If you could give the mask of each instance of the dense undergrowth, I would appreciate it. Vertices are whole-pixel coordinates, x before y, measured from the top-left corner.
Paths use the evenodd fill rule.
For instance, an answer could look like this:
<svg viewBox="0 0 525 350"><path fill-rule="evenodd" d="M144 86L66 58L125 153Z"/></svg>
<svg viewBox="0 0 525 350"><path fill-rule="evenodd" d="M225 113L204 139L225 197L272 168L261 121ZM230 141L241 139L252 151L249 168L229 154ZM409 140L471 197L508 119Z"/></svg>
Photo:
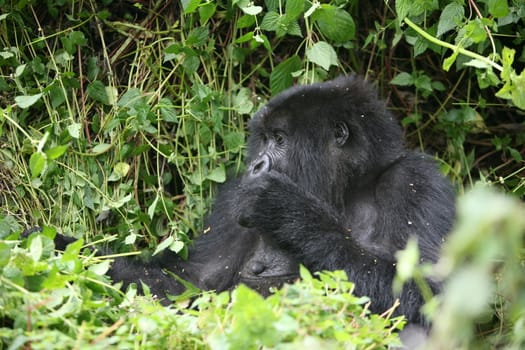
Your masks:
<svg viewBox="0 0 525 350"><path fill-rule="evenodd" d="M364 300L347 295L352 285L338 274L326 274L319 280L306 277L303 282L284 288L265 302L243 286L230 295L205 294L191 310L183 302L166 309L147 297L119 293L104 276L109 263L82 250L83 242L109 241L116 252L174 250L185 257L187 244L198 234L216 186L242 170L246 120L272 95L295 83L307 83L353 72L371 79L405 128L407 143L437 156L443 172L453 180L461 197L458 224L435 271L449 280L443 295L429 302L428 312L436 324L430 338L432 348L522 347L525 339L523 248L524 210L520 202L525 194L524 157L525 59L525 2L518 0L453 1L399 0L395 2L342 0L322 1L289 0L245 1L76 1L72 0L0 1L0 348L100 348L104 347L169 348L375 348L397 343L395 332L402 320L366 315ZM54 251L51 239L56 231L84 239L63 254ZM400 276L420 276L428 272L411 266L418 253L409 249L405 252ZM36 225L47 227L44 232L21 240L20 232ZM481 188L471 192L469 188L479 180L506 196Z"/></svg>

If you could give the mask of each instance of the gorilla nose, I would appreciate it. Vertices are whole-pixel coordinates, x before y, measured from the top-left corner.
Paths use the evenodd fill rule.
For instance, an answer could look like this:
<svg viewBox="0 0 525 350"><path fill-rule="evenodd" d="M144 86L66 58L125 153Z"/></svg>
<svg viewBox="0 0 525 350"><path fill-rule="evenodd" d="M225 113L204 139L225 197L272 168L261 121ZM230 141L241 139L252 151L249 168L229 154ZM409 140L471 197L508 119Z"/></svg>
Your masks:
<svg viewBox="0 0 525 350"><path fill-rule="evenodd" d="M263 155L262 157L256 160L252 163L251 172L253 176L257 176L261 173L267 172L271 170L271 163L270 159L267 155Z"/></svg>
<svg viewBox="0 0 525 350"><path fill-rule="evenodd" d="M250 268L251 268L251 272L255 275L258 275L262 273L266 268L265 264L264 264L261 262L253 262Z"/></svg>

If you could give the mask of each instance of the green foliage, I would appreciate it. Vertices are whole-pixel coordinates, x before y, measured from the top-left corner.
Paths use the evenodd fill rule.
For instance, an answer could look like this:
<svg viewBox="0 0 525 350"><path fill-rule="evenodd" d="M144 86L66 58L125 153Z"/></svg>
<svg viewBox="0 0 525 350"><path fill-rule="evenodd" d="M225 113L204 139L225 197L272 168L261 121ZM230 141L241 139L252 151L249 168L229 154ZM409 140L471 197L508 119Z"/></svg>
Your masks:
<svg viewBox="0 0 525 350"><path fill-rule="evenodd" d="M103 275L108 269L109 261L103 257L95 257L82 249L82 239L69 245L63 254L55 252L53 243L54 231L46 227L42 233L34 234L23 240L18 239L19 231L8 229L3 231L0 241L0 345L17 349L29 344L36 349L57 349L78 347L127 349L132 348L150 348L179 349L183 348L244 349L328 348L337 349L351 346L356 349L381 348L400 344L394 331L401 328L404 322L402 318L391 318L392 309L383 316L369 315L366 309L367 298L359 298L352 295L353 286L342 272L322 273L315 279L303 268L302 281L285 287L266 299L242 284L232 292L202 294L193 303L192 308L185 308L183 303L164 308L150 297L138 297L133 285L124 296L111 286ZM1 217L0 227L10 227L11 217Z"/></svg>
<svg viewBox="0 0 525 350"><path fill-rule="evenodd" d="M49 343L68 348L172 348L245 347L318 348L378 347L394 344L397 322L373 315L362 317L363 300L350 295L351 285L336 273L312 279L303 271L304 282L283 289L265 301L243 286L232 295L204 294L197 302L200 313L180 305L165 309L147 297L137 297L132 287L124 297L103 277L109 262L81 249L82 240L61 255L53 250L51 239L55 230L87 241L109 241L115 252L126 253L146 248L155 255L168 248L186 258L188 241L201 233L202 219L211 202L217 184L243 170L247 120L271 96L295 84L319 81L341 73L356 72L374 80L405 128L409 144L437 153L443 171L455 181L459 190L479 177L517 197L525 196L523 115L525 90L523 40L525 6L522 1L495 0L471 1L402 0L393 2L342 0L323 1L297 0L255 2L244 0L227 2L198 0L137 2L115 0L93 1L0 1L0 279L0 347L48 348ZM474 206L461 215L462 223L472 219L487 225L470 229L458 226L459 237L477 236L459 252L449 254L439 270L452 279L442 300L434 299L428 306L438 325L432 343L467 347L475 342L474 321L490 344L523 346L521 279L513 249L524 247L516 232L506 215L522 216L514 206L495 197L478 195L478 203L496 202L504 211L493 210L499 219ZM432 269L415 267L419 254L412 243L400 256L398 286L413 277L431 300L424 278ZM35 225L45 226L44 232L21 241L19 232ZM478 218L494 219L506 229L487 230L498 225ZM471 304L468 293L475 284L478 294ZM497 324L482 320L484 316L497 319ZM495 313L485 307L491 299ZM188 296L197 294L189 285ZM494 284L493 273L502 281Z"/></svg>
<svg viewBox="0 0 525 350"><path fill-rule="evenodd" d="M525 110L525 99L522 95L525 87L525 73L517 74L512 66L514 59L515 51L503 46L500 53L496 51L496 45L491 30L497 31L499 22L505 23L512 19L509 13L509 7L506 0L489 0L486 9L488 17L483 16L476 4L471 4L477 12L478 16L473 18L466 18L464 5L453 0L445 6L439 17L435 36L419 27L418 23L423 23L432 12L438 9L437 2L431 1L416 2L415 7L412 1L402 0L396 2L396 9L398 20L403 21L410 27L430 42L452 50L452 54L443 61L443 69L448 71L458 58L460 54L470 58L470 61L464 61L460 65L473 66L480 69L486 70L492 75L493 68L499 71L501 80L505 85L498 91L497 96L502 98L511 100L513 104L520 108ZM476 44L486 43L489 36L492 44L492 52L486 56L466 49ZM454 44L438 39L449 31L455 31ZM489 85L501 85L499 80L494 76ZM432 32L436 30L435 25L431 27L426 23ZM501 65L496 62L500 61Z"/></svg>

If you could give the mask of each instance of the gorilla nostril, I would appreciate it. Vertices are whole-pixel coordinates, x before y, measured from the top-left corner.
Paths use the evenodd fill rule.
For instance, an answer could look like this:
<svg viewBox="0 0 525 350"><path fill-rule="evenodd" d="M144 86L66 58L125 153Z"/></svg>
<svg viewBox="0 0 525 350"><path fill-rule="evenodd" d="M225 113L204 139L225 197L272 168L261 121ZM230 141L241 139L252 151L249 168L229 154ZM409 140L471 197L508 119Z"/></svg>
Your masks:
<svg viewBox="0 0 525 350"><path fill-rule="evenodd" d="M258 275L265 271L266 267L262 262L253 262L251 266L251 271L254 275Z"/></svg>
<svg viewBox="0 0 525 350"><path fill-rule="evenodd" d="M270 171L271 166L270 165L270 161L268 157L267 156L263 156L263 157L255 162L252 167L252 172L251 170L252 175L257 175L263 172L264 172Z"/></svg>

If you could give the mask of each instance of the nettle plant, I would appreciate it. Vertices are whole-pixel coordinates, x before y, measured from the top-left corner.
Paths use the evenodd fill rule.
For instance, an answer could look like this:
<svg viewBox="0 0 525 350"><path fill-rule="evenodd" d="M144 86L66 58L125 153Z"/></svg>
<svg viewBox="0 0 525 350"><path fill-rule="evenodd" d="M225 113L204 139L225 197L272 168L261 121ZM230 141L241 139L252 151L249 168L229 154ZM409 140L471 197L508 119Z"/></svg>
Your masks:
<svg viewBox="0 0 525 350"><path fill-rule="evenodd" d="M516 50L509 47L509 45L518 45L524 40L511 29L525 16L525 2L512 0L452 1L441 2L430 0L399 0L395 2L398 23L398 30L414 48L414 56L422 55L428 48L443 56L442 69L447 72L455 65L457 70L467 67L474 67L479 88L498 87L497 97L508 100L518 108L525 109L525 70L519 72L512 66L517 59L522 60L522 51L516 56ZM399 85L416 85L417 80L410 80L405 73L400 73L391 83Z"/></svg>

